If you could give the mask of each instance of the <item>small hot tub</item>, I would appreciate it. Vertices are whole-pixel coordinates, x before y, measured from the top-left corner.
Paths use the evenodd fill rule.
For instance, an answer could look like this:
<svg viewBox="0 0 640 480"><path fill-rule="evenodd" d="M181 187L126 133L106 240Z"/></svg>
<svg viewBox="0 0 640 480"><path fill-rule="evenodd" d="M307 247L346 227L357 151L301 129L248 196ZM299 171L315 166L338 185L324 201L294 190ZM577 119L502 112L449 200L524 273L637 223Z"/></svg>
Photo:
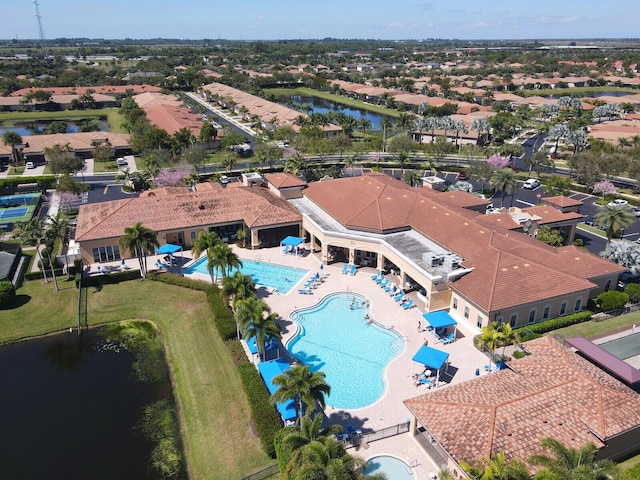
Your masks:
<svg viewBox="0 0 640 480"><path fill-rule="evenodd" d="M396 457L388 455L382 455L373 457L367 461L367 468L365 471L365 475L380 473L386 474L388 480L413 480L416 478L412 468L404 461Z"/></svg>

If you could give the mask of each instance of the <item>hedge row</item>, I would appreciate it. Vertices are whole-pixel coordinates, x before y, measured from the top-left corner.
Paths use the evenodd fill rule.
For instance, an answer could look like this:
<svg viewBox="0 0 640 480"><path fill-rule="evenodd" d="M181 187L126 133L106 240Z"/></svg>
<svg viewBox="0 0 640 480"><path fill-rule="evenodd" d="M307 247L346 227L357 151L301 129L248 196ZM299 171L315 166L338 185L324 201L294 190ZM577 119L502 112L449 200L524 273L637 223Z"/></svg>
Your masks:
<svg viewBox="0 0 640 480"><path fill-rule="evenodd" d="M282 428L280 417L273 403L271 403L271 397L256 367L247 361L238 367L256 426L257 431L264 449L267 454L272 458L276 458L274 439L276 435Z"/></svg>
<svg viewBox="0 0 640 480"><path fill-rule="evenodd" d="M17 188L19 185L24 184L36 183L40 189L45 189L54 188L56 183L56 177L51 175L51 176L26 177L6 178L0 179L0 188L8 188L6 189Z"/></svg>
<svg viewBox="0 0 640 480"><path fill-rule="evenodd" d="M29 281L36 280L44 278L42 271L38 271L34 272L26 272L24 275L24 280ZM57 268L53 270L57 278L63 276L66 280L66 276L63 272L61 268ZM52 280L50 267L46 267L46 272L47 278Z"/></svg>
<svg viewBox="0 0 640 480"><path fill-rule="evenodd" d="M523 342L537 338L548 332L590 320L593 314L590 310L583 311L568 315L529 325L515 329Z"/></svg>
<svg viewBox="0 0 640 480"><path fill-rule="evenodd" d="M215 319L216 327L223 341L235 339L237 335L236 324L234 317L228 306L224 301L217 287L213 286L207 292L207 300L210 306Z"/></svg>
<svg viewBox="0 0 640 480"><path fill-rule="evenodd" d="M147 272L146 278L152 280L168 284L196 290L207 291L212 287L212 284L208 282L198 280L194 280L177 274L158 271Z"/></svg>
<svg viewBox="0 0 640 480"><path fill-rule="evenodd" d="M141 278L140 271L136 269L134 270L128 270L106 274L87 277L83 277L82 281L82 285L84 288L93 287L110 284L116 284L125 281L133 280ZM76 277L76 288L78 285L80 275L79 273Z"/></svg>

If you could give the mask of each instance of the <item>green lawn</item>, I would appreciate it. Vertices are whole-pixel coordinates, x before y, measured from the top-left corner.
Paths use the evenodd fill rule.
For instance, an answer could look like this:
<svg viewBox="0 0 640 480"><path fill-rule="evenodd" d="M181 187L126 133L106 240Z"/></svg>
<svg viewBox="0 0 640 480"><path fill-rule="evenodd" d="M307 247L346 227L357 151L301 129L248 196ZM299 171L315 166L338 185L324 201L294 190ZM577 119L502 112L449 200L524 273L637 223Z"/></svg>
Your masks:
<svg viewBox="0 0 640 480"><path fill-rule="evenodd" d="M132 319L145 319L155 322L162 332L172 373L175 394L178 400L185 451L190 479L215 479L240 478L273 463L264 453L257 437L252 434L250 409L237 371L226 348L217 333L204 292L190 290L151 281L130 281L115 285L105 285L100 289L90 288L88 292L89 325ZM42 281L27 282L18 291L18 307L4 311L0 317L0 343L67 329L76 325L77 291L72 282L60 281L61 291L54 293L52 283L44 285Z"/></svg>
<svg viewBox="0 0 640 480"><path fill-rule="evenodd" d="M549 335L560 335L566 338L574 336L583 336L586 338L597 336L626 327L630 327L634 324L640 324L640 312L635 312L630 314L620 316L597 322L592 320L549 332Z"/></svg>
<svg viewBox="0 0 640 480"><path fill-rule="evenodd" d="M359 100L352 99L342 96L316 90L304 87L292 89L281 88L265 89L265 93L272 93L277 96L292 95L313 96L344 105L351 106L362 110L366 110L395 118L399 117L399 112L396 110L377 105L370 104Z"/></svg>

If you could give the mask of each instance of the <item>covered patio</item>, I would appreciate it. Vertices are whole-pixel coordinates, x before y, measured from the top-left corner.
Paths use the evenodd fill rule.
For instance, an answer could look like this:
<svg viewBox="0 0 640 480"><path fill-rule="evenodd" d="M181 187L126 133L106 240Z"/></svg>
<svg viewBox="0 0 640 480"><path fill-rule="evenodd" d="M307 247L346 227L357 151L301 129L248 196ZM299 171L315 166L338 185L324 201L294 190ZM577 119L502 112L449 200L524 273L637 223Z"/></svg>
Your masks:
<svg viewBox="0 0 640 480"><path fill-rule="evenodd" d="M440 371L444 364L445 367L445 372L446 372L448 364L449 353L424 345L418 351L412 358L412 362L419 363L425 366L425 371L417 376L413 374L413 363L412 364L412 377L414 377L416 381L416 385L425 384L430 387L433 386L437 387L440 379ZM434 370L436 374L435 385L433 385L432 376Z"/></svg>
<svg viewBox="0 0 640 480"><path fill-rule="evenodd" d="M304 243L305 239L301 237L291 236L287 236L280 242L280 246L282 254L287 254L300 255L300 245Z"/></svg>
<svg viewBox="0 0 640 480"><path fill-rule="evenodd" d="M455 340L457 332L457 323L445 310L439 310L439 311L423 314L423 318L427 323L426 329L432 332L435 342L449 344ZM453 327L453 331L449 331L449 327Z"/></svg>

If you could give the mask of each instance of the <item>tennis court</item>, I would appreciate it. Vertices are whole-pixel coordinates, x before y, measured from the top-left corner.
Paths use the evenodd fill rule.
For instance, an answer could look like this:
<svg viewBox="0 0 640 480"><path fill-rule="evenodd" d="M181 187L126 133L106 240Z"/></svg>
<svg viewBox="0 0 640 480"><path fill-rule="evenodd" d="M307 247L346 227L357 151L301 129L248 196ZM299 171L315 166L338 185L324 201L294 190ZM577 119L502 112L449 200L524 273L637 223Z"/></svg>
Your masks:
<svg viewBox="0 0 640 480"><path fill-rule="evenodd" d="M636 333L614 340L599 345L599 346L616 357L622 360L625 360L640 354L640 333Z"/></svg>
<svg viewBox="0 0 640 480"><path fill-rule="evenodd" d="M27 208L12 208L10 209L6 209L0 210L0 219L5 219L22 217L26 215L29 209Z"/></svg>
<svg viewBox="0 0 640 480"><path fill-rule="evenodd" d="M8 208L24 206L31 205L37 205L41 197L41 193L32 193L28 194L23 194L0 196L0 208Z"/></svg>

